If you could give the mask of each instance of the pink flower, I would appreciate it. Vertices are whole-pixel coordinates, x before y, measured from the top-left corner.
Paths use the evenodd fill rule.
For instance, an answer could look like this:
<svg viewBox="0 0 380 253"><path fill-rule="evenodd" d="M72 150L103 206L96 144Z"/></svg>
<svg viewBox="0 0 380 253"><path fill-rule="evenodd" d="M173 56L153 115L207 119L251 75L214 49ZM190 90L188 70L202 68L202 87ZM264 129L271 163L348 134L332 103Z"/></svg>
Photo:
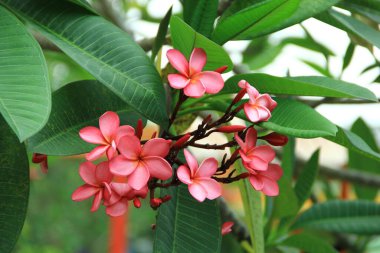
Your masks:
<svg viewBox="0 0 380 253"><path fill-rule="evenodd" d="M277 102L272 99L268 94L261 94L245 80L241 80L238 84L241 88L245 89L249 96L249 101L244 104L244 111L247 117L250 121L255 122L267 121L271 117L271 113L277 105Z"/></svg>
<svg viewBox="0 0 380 253"><path fill-rule="evenodd" d="M228 221L229 222L224 222L222 225L221 234L224 235L225 235L231 232L232 231L232 227L234 224L234 222Z"/></svg>
<svg viewBox="0 0 380 253"><path fill-rule="evenodd" d="M177 171L177 175L180 181L188 185L189 192L194 198L200 202L203 202L206 198L211 200L221 196L222 192L221 186L219 185L217 181L211 178L217 170L218 166L217 160L215 158L211 158L205 159L199 167L196 160L188 150L184 150L185 157L187 162L187 166L182 164Z"/></svg>
<svg viewBox="0 0 380 253"><path fill-rule="evenodd" d="M113 176L109 170L109 162L103 162L96 165L90 162L86 161L80 165L79 169L79 173L85 184L81 186L74 191L72 195L72 200L77 201L81 201L94 196L94 198L91 210L92 212L96 211L99 207L102 199L106 199L110 197L111 189L109 185L113 178Z"/></svg>
<svg viewBox="0 0 380 253"><path fill-rule="evenodd" d="M235 139L238 143L240 147L239 153L242 158L244 167L251 173L257 171L263 171L267 170L269 164L275 157L275 153L273 149L268 145L256 146L257 134L256 130L250 127L246 134L245 142L235 133Z"/></svg>
<svg viewBox="0 0 380 253"><path fill-rule="evenodd" d="M90 161L96 160L101 157L105 152L109 160L117 154L117 146L120 138L126 135L134 135L134 129L130 126L120 126L120 122L119 117L115 112L108 111L102 115L99 120L99 125L100 129L95 127L91 126L86 127L80 130L79 134L81 138L87 142L100 145L93 149L90 153L86 154L86 159Z"/></svg>
<svg viewBox="0 0 380 253"><path fill-rule="evenodd" d="M146 186L139 190L135 190L126 183L118 183L112 182L111 187L112 191L111 198L105 201L106 211L107 214L114 217L123 215L127 211L128 207L128 201L133 200L140 198L145 198L148 192L148 187Z"/></svg>
<svg viewBox="0 0 380 253"><path fill-rule="evenodd" d="M200 97L206 93L211 94L215 94L219 92L224 86L224 82L220 73L213 71L202 71L202 70L206 63L207 59L206 53L203 49L199 48L194 48L192 53L188 62L184 55L179 51L175 49L172 49L167 52L167 56L170 63L179 73L177 74L168 74L168 80L171 87L177 89L184 89L184 94L190 97L194 97L195 98Z"/></svg>
<svg viewBox="0 0 380 253"><path fill-rule="evenodd" d="M150 177L159 178L157 179L166 180L172 176L172 169L169 163L164 159L168 154L170 149L171 141L160 138L155 138L150 140L141 147L140 141L136 136L126 135L119 140L118 147L121 154L113 158L110 162L110 170L114 175L123 176L128 176L128 183L133 189L140 190L146 185Z"/></svg>
<svg viewBox="0 0 380 253"><path fill-rule="evenodd" d="M270 196L277 196L279 193L279 188L277 182L281 177L283 173L282 168L277 164L270 164L267 170L265 171L253 171L250 173L249 180L254 189L258 191L262 191L265 195Z"/></svg>

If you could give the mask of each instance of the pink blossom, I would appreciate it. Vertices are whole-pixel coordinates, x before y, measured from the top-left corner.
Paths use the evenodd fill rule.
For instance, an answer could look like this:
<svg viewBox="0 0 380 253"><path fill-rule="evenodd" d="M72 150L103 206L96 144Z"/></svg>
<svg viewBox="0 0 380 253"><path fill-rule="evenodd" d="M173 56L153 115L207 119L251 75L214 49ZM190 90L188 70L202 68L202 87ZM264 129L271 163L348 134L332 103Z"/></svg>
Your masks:
<svg viewBox="0 0 380 253"><path fill-rule="evenodd" d="M238 84L241 88L245 89L249 96L249 101L244 104L244 111L248 119L252 122L256 122L267 121L271 117L271 113L277 105L277 102L272 99L268 94L261 94L245 80L241 80Z"/></svg>
<svg viewBox="0 0 380 253"><path fill-rule="evenodd" d="M275 157L275 153L273 149L268 145L256 146L257 134L256 130L250 127L246 134L245 142L235 133L235 139L238 143L240 147L239 152L243 162L244 167L250 172L259 171L263 171L267 170L269 164Z"/></svg>
<svg viewBox="0 0 380 253"><path fill-rule="evenodd" d="M81 186L74 191L72 195L72 200L77 201L81 201L94 196L93 202L91 210L92 212L96 211L99 207L102 199L106 199L110 197L111 189L109 185L113 178L113 177L109 170L109 162L103 162L96 165L90 162L86 161L80 165L79 169L79 173L85 184Z"/></svg>
<svg viewBox="0 0 380 253"><path fill-rule="evenodd" d="M228 234L229 233L232 231L232 227L234 224L234 222L228 221L226 223L225 221L222 225L221 234L224 235Z"/></svg>
<svg viewBox="0 0 380 253"><path fill-rule="evenodd" d="M212 94L216 94L223 88L224 84L221 74L215 71L202 71L202 70L206 63L207 59L206 53L203 49L199 48L194 48L192 53L188 62L184 55L179 51L175 49L172 49L167 52L167 56L170 63L179 73L177 74L168 74L168 80L171 87L177 89L184 89L184 94L190 97L195 97L193 98L201 97L205 93Z"/></svg>
<svg viewBox="0 0 380 253"><path fill-rule="evenodd" d="M119 117L116 113L111 111L108 111L102 115L99 120L99 125L100 129L95 127L91 126L86 127L80 130L79 134L81 138L87 142L100 145L93 149L90 153L86 154L86 159L90 161L94 161L106 153L109 160L117 154L117 146L120 138L126 135L134 135L134 129L130 126L120 126L120 122Z"/></svg>
<svg viewBox="0 0 380 253"><path fill-rule="evenodd" d="M217 181L211 178L217 170L218 166L217 160L215 158L211 158L205 159L198 167L198 163L189 151L184 150L185 157L188 165L181 165L177 171L177 175L180 181L188 185L189 192L194 198L200 202L203 202L206 198L211 200L221 196L222 192L221 186L219 185Z"/></svg>
<svg viewBox="0 0 380 253"><path fill-rule="evenodd" d="M265 171L251 171L250 173L249 180L254 189L258 191L262 191L265 195L270 196L277 196L279 193L279 188L277 182L281 177L283 173L282 168L277 164L269 164L268 169Z"/></svg>
<svg viewBox="0 0 380 253"><path fill-rule="evenodd" d="M123 215L127 211L128 207L128 201L132 200L134 201L139 199L137 198L145 198L148 192L148 188L146 185L142 188L140 190L136 190L131 187L126 183L118 183L112 182L111 185L112 193L109 199L105 201L106 211L107 214L114 217Z"/></svg>
<svg viewBox="0 0 380 253"><path fill-rule="evenodd" d="M136 136L126 135L119 139L118 148L121 154L113 158L110 162L110 170L114 175L123 176L128 176L128 183L133 189L140 190L146 185L150 177L159 178L157 179L166 180L172 176L172 169L169 163L164 159L168 154L170 149L171 141L160 138L155 138L148 141L141 147L140 141Z"/></svg>

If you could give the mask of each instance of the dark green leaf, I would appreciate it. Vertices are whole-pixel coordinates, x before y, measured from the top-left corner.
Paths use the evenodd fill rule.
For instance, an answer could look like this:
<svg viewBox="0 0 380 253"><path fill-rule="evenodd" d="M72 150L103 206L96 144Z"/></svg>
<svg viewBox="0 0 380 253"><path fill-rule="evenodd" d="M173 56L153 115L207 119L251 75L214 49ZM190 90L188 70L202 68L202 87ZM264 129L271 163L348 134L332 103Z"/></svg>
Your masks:
<svg viewBox="0 0 380 253"><path fill-rule="evenodd" d="M290 216L294 216L297 214L298 210L298 202L297 197L292 187L291 183L291 179L284 176L278 181L279 189L279 195L275 197L274 198L274 207L272 215L276 218L282 218Z"/></svg>
<svg viewBox="0 0 380 253"><path fill-rule="evenodd" d="M185 22L189 24L193 29L204 36L209 37L213 29L214 22L217 16L218 0L183 0L184 13L183 11Z"/></svg>
<svg viewBox="0 0 380 253"><path fill-rule="evenodd" d="M303 234L298 234L288 237L285 241L281 242L281 245L292 247L299 249L308 253L338 253L338 251L334 249L334 247L323 239L313 235L302 233Z"/></svg>
<svg viewBox="0 0 380 253"><path fill-rule="evenodd" d="M1 3L28 21L39 31L95 77L142 115L165 127L168 122L165 101L165 94L161 79L154 66L141 48L125 33L107 21L85 9L67 1L31 0L0 0Z"/></svg>
<svg viewBox="0 0 380 253"><path fill-rule="evenodd" d="M308 161L305 165L297 179L297 181L294 189L297 197L298 199L299 208L301 208L306 200L308 199L311 193L313 184L318 174L318 166L319 154L319 150L316 150L312 155Z"/></svg>
<svg viewBox="0 0 380 253"><path fill-rule="evenodd" d="M373 101L377 101L376 96L369 90L360 86L342 81L325 77L315 76L283 77L277 77L265 74L256 74L246 74L236 75L230 78L226 81L225 86L221 93L237 93L240 89L237 84L241 80L246 80L259 90L262 93L285 95L318 96L348 98L359 98Z"/></svg>
<svg viewBox="0 0 380 253"><path fill-rule="evenodd" d="M294 229L301 228L305 228L322 230L341 233L350 233L362 235L374 235L380 233L380 205L373 202L361 200L355 201L330 201L315 205L300 215L296 222L292 227Z"/></svg>
<svg viewBox="0 0 380 253"><path fill-rule="evenodd" d="M345 70L349 65L352 59L354 52L355 48L355 44L354 43L350 43L347 48L343 59L343 63L342 70Z"/></svg>
<svg viewBox="0 0 380 253"><path fill-rule="evenodd" d="M23 24L11 13L0 5L0 60L0 112L3 116L8 124L17 135L20 141L23 141L37 132L44 126L48 119L51 107L51 94L47 68L43 54L38 44L34 39L27 31Z"/></svg>
<svg viewBox="0 0 380 253"><path fill-rule="evenodd" d="M294 137L290 137L288 138L288 142L283 148L283 154L281 160L281 166L283 170L284 174L283 176L289 179L290 179L294 176L293 175L295 164L295 139Z"/></svg>
<svg viewBox="0 0 380 253"><path fill-rule="evenodd" d="M168 11L164 17L161 21L159 27L155 40L152 50L152 52L151 59L154 60L157 54L161 48L165 41L166 36L168 29L169 24L172 13L172 6Z"/></svg>
<svg viewBox="0 0 380 253"><path fill-rule="evenodd" d="M215 253L220 252L221 238L221 219L218 205L215 200L211 201L207 200L201 203L195 200L188 192L187 186L183 185L178 187L172 187L167 190L163 190L163 194L168 194L173 197L170 201L159 207L155 232L154 253L174 253L181 252L202 253L206 252L211 253Z"/></svg>
<svg viewBox="0 0 380 253"><path fill-rule="evenodd" d="M305 48L318 53L321 53L326 56L334 56L335 54L328 48L322 44L316 41L312 38L308 36L308 37L303 38L293 37L291 37L286 38L280 42L283 46L290 45L295 45L300 47Z"/></svg>
<svg viewBox="0 0 380 253"><path fill-rule="evenodd" d="M1 137L0 146L0 252L5 253L9 253L11 252L21 232L24 222L26 214L29 194L29 168L28 159L24 145L19 143L18 139L0 116L0 133Z"/></svg>
<svg viewBox="0 0 380 253"><path fill-rule="evenodd" d="M121 123L135 126L139 117L128 105L100 83L96 81L79 81L66 86L53 93L53 104L52 113L46 126L37 134L27 140L28 151L51 155L70 155L84 153L89 151L96 146L87 143L80 138L78 133L81 128L91 125L97 126L99 117L107 111L116 111L121 117Z"/></svg>
<svg viewBox="0 0 380 253"><path fill-rule="evenodd" d="M351 168L368 172L378 174L380 174L380 162L369 158L363 155L353 151L349 150L348 155L349 153L349 168ZM376 142L375 138L371 130L363 120L360 118L355 121L351 129L352 132L356 134L364 140L373 151L379 152ZM374 199L377 195L378 189L371 187L362 186L358 185L354 185L355 191L359 199Z"/></svg>
<svg viewBox="0 0 380 253"><path fill-rule="evenodd" d="M322 66L321 66L318 64L314 62L307 60L300 60L311 68L318 72L324 76L331 78L333 77L333 76L326 67Z"/></svg>
<svg viewBox="0 0 380 253"><path fill-rule="evenodd" d="M269 27L274 27L288 16L292 15L298 6L300 0L267 0L257 2L227 17L220 20L215 29L212 35L212 39L218 43L223 44L232 39L248 39L253 38Z"/></svg>
<svg viewBox="0 0 380 253"><path fill-rule="evenodd" d="M174 16L171 18L170 27L173 45L176 49L180 50L188 59L194 47L202 48L206 51L207 57L207 62L205 68L207 70L214 70L224 65L227 65L229 70L232 70L233 65L231 60L229 56L226 52L221 46L217 44L200 34L196 32L188 25L182 20L178 17Z"/></svg>
<svg viewBox="0 0 380 253"><path fill-rule="evenodd" d="M380 6L378 1L363 0L359 1L355 0L344 0L339 6L348 10L354 12L358 13L378 23L380 23Z"/></svg>

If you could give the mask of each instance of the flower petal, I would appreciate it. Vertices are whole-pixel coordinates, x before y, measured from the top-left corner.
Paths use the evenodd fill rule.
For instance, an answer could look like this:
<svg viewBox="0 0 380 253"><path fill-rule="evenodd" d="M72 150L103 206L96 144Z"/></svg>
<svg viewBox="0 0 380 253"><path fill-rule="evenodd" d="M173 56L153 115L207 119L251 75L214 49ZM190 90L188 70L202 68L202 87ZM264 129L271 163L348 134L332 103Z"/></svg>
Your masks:
<svg viewBox="0 0 380 253"><path fill-rule="evenodd" d="M277 196L279 193L279 189L278 185L276 181L265 177L260 178L262 179L264 186L262 190L263 193L268 196Z"/></svg>
<svg viewBox="0 0 380 253"><path fill-rule="evenodd" d="M201 48L194 48L190 57L189 63L190 75L190 76L195 74L201 72L206 63L207 59L207 56L205 51Z"/></svg>
<svg viewBox="0 0 380 253"><path fill-rule="evenodd" d="M118 115L114 112L111 111L107 111L100 117L99 122L100 131L101 131L105 139L110 143L116 135L116 133L118 129L120 124L120 120Z"/></svg>
<svg viewBox="0 0 380 253"><path fill-rule="evenodd" d="M89 198L97 193L100 189L101 188L96 187L86 184L84 184L76 189L73 193L72 196L72 200L75 201L81 201L86 199Z"/></svg>
<svg viewBox="0 0 380 253"><path fill-rule="evenodd" d="M200 202L202 202L206 199L207 195L207 193L205 189L199 184L195 183L188 185L188 189L190 193L194 198Z"/></svg>
<svg viewBox="0 0 380 253"><path fill-rule="evenodd" d="M237 133L236 134L235 132L234 137L236 141L239 145L241 148L243 152L247 152L247 147L243 140L241 139Z"/></svg>
<svg viewBox="0 0 380 253"><path fill-rule="evenodd" d="M258 105L260 105L267 108L271 111L277 106L277 102L272 99L268 94L263 94L258 97L257 96L256 103Z"/></svg>
<svg viewBox="0 0 380 253"><path fill-rule="evenodd" d="M263 146L258 146L253 149L253 150L249 152L248 156L251 156L258 157L268 163L272 161L275 157L275 152L271 146L267 145L261 145Z"/></svg>
<svg viewBox="0 0 380 253"><path fill-rule="evenodd" d="M190 80L189 78L181 74L169 74L168 77L169 84L172 88L177 89L182 89L187 86Z"/></svg>
<svg viewBox="0 0 380 253"><path fill-rule="evenodd" d="M267 170L260 173L260 175L262 175L273 180L278 180L282 177L283 173L283 171L279 164L269 164L269 165Z"/></svg>
<svg viewBox="0 0 380 253"><path fill-rule="evenodd" d="M179 51L175 49L171 49L167 51L167 57L171 65L178 71L182 74L187 76L189 73L189 65L187 60L183 54Z"/></svg>
<svg viewBox="0 0 380 253"><path fill-rule="evenodd" d="M101 132L100 129L97 128L92 126L87 126L89 127L82 128L79 132L80 137L85 141L90 143L95 144L107 145L107 141L106 141Z"/></svg>
<svg viewBox="0 0 380 253"><path fill-rule="evenodd" d="M128 177L128 183L133 189L138 190L142 189L147 183L149 179L150 175L149 171L144 164L145 163L140 162L136 168Z"/></svg>
<svg viewBox="0 0 380 253"><path fill-rule="evenodd" d="M128 208L128 204L127 200L121 199L121 200L112 205L106 207L106 213L110 216L115 217L123 215L127 212Z"/></svg>
<svg viewBox="0 0 380 253"><path fill-rule="evenodd" d="M138 164L138 161L136 160L130 160L121 155L119 155L115 157L109 162L110 172L115 175L120 176L127 176L131 174L136 168Z"/></svg>
<svg viewBox="0 0 380 253"><path fill-rule="evenodd" d="M185 148L184 152L185 158L189 167L191 174L191 178L193 178L194 177L196 172L198 168L198 163L194 156L187 150Z"/></svg>
<svg viewBox="0 0 380 253"><path fill-rule="evenodd" d="M96 171L96 166L92 163L87 161L82 163L81 163L79 167L79 173L84 182L88 184L96 187L99 185L95 175Z"/></svg>
<svg viewBox="0 0 380 253"><path fill-rule="evenodd" d="M103 197L102 191L99 191L95 196L92 203L91 212L93 212L97 211L100 206L101 202L101 201Z"/></svg>
<svg viewBox="0 0 380 253"><path fill-rule="evenodd" d="M248 150L254 148L256 146L257 136L257 131L252 127L248 129L245 139L245 144L246 142L247 148Z"/></svg>
<svg viewBox="0 0 380 253"><path fill-rule="evenodd" d="M95 173L96 179L99 183L103 183L104 182L109 183L112 181L113 177L113 176L110 171L109 166L109 162L107 161L99 163L96 167L96 169Z"/></svg>
<svg viewBox="0 0 380 253"><path fill-rule="evenodd" d="M109 147L110 146L106 146L102 145L95 148L89 153L85 154L87 155L85 156L88 161L93 161L98 159L107 152L107 151Z"/></svg>
<svg viewBox="0 0 380 253"><path fill-rule="evenodd" d="M192 182L190 173L190 169L186 166L185 165L181 165L177 170L177 176L180 181L185 184L191 184Z"/></svg>
<svg viewBox="0 0 380 253"><path fill-rule="evenodd" d="M112 190L118 194L119 196L124 197L133 189L126 183L124 183L112 182L111 185Z"/></svg>
<svg viewBox="0 0 380 253"><path fill-rule="evenodd" d="M220 73L215 72L211 71L204 71L206 72L201 72L199 75L199 79L205 88L206 89L206 93L213 94L215 94L222 90L224 86L224 81Z"/></svg>
<svg viewBox="0 0 380 253"><path fill-rule="evenodd" d="M124 125L119 127L116 133L115 140L115 144L118 145L120 138L127 135L134 135L135 133L135 132L134 128L128 125Z"/></svg>
<svg viewBox="0 0 380 253"><path fill-rule="evenodd" d="M106 155L108 159L109 160L110 160L117 155L117 151L113 146L109 146L107 150L106 151Z"/></svg>
<svg viewBox="0 0 380 253"><path fill-rule="evenodd" d="M141 148L140 141L136 136L128 135L121 137L118 144L118 148L121 154L125 156L127 158L131 160L137 160L141 152Z"/></svg>
<svg viewBox="0 0 380 253"><path fill-rule="evenodd" d="M249 163L248 161L248 165L251 169L259 171L266 171L268 168L268 162L264 160L259 157L254 156L252 160Z"/></svg>
<svg viewBox="0 0 380 253"><path fill-rule="evenodd" d="M152 156L166 157L168 154L170 149L171 141L166 140L161 138L155 138L148 141L143 145L141 153L141 157Z"/></svg>
<svg viewBox="0 0 380 253"><path fill-rule="evenodd" d="M185 95L190 97L197 98L203 96L206 90L206 89L203 85L199 80L194 80L196 81L191 80L188 85L184 88L184 93Z"/></svg>
<svg viewBox="0 0 380 253"><path fill-rule="evenodd" d="M218 167L218 163L216 159L214 158L208 158L204 160L199 167L194 176L195 178L204 177L210 177L214 175Z"/></svg>
<svg viewBox="0 0 380 253"><path fill-rule="evenodd" d="M225 235L231 232L232 231L232 227L234 224L234 222L228 221L229 222L224 222L222 226L221 233L223 235Z"/></svg>
<svg viewBox="0 0 380 253"><path fill-rule="evenodd" d="M264 185L263 181L262 181L260 176L256 176L250 175L249 180L252 186L255 190L260 191L263 189Z"/></svg>
<svg viewBox="0 0 380 253"><path fill-rule="evenodd" d="M221 196L222 194L222 188L221 186L216 180L208 178L203 178L197 182L206 190L207 194L206 198L212 200Z"/></svg>
<svg viewBox="0 0 380 253"><path fill-rule="evenodd" d="M148 156L150 157L145 157L142 161L144 164L148 169L151 177L154 177L162 180L166 180L170 178L172 175L172 169L170 164L164 159L160 157L156 156Z"/></svg>

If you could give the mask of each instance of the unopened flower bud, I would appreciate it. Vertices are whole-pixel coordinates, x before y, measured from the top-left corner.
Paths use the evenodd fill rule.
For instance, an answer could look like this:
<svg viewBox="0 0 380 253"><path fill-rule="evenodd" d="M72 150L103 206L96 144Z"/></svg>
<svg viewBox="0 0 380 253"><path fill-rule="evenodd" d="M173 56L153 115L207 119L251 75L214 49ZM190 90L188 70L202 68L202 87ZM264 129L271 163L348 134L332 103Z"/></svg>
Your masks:
<svg viewBox="0 0 380 253"><path fill-rule="evenodd" d="M172 197L169 195L164 195L166 196L162 197L162 201L163 203L168 201L171 200Z"/></svg>
<svg viewBox="0 0 380 253"><path fill-rule="evenodd" d="M139 198L135 198L133 201L133 203L136 208L140 208L141 206L141 202Z"/></svg>
<svg viewBox="0 0 380 253"><path fill-rule="evenodd" d="M136 130L136 134L137 138L141 139L143 131L144 125L143 127L143 123L141 119L139 119L137 123Z"/></svg>
<svg viewBox="0 0 380 253"><path fill-rule="evenodd" d="M236 104L238 102L243 98L246 93L246 89L241 89L237 95L235 97L232 103L232 104Z"/></svg>
<svg viewBox="0 0 380 253"><path fill-rule="evenodd" d="M274 146L282 146L286 145L288 141L288 137L284 135L282 135L274 132L262 137L259 138L266 141L270 144Z"/></svg>
<svg viewBox="0 0 380 253"><path fill-rule="evenodd" d="M188 141L191 136L190 134L186 134L183 136L174 143L173 147L178 148L179 148Z"/></svg>
<svg viewBox="0 0 380 253"><path fill-rule="evenodd" d="M215 70L214 71L219 73L222 74L228 67L229 66L225 65L223 66L222 66L218 68Z"/></svg>
<svg viewBox="0 0 380 253"><path fill-rule="evenodd" d="M152 208L157 208L164 202L159 198L154 198L150 200L150 204Z"/></svg>
<svg viewBox="0 0 380 253"><path fill-rule="evenodd" d="M240 180L241 179L244 179L248 177L249 177L249 173L247 172L245 173L243 173L239 175Z"/></svg>
<svg viewBox="0 0 380 253"><path fill-rule="evenodd" d="M33 163L40 164L40 166L42 173L47 174L48 172L48 164L47 155L43 154L35 153L33 153L32 160Z"/></svg>
<svg viewBox="0 0 380 253"><path fill-rule="evenodd" d="M232 125L228 126L223 126L216 129L217 132L229 133L233 133L242 131L246 128L245 126L237 125Z"/></svg>

